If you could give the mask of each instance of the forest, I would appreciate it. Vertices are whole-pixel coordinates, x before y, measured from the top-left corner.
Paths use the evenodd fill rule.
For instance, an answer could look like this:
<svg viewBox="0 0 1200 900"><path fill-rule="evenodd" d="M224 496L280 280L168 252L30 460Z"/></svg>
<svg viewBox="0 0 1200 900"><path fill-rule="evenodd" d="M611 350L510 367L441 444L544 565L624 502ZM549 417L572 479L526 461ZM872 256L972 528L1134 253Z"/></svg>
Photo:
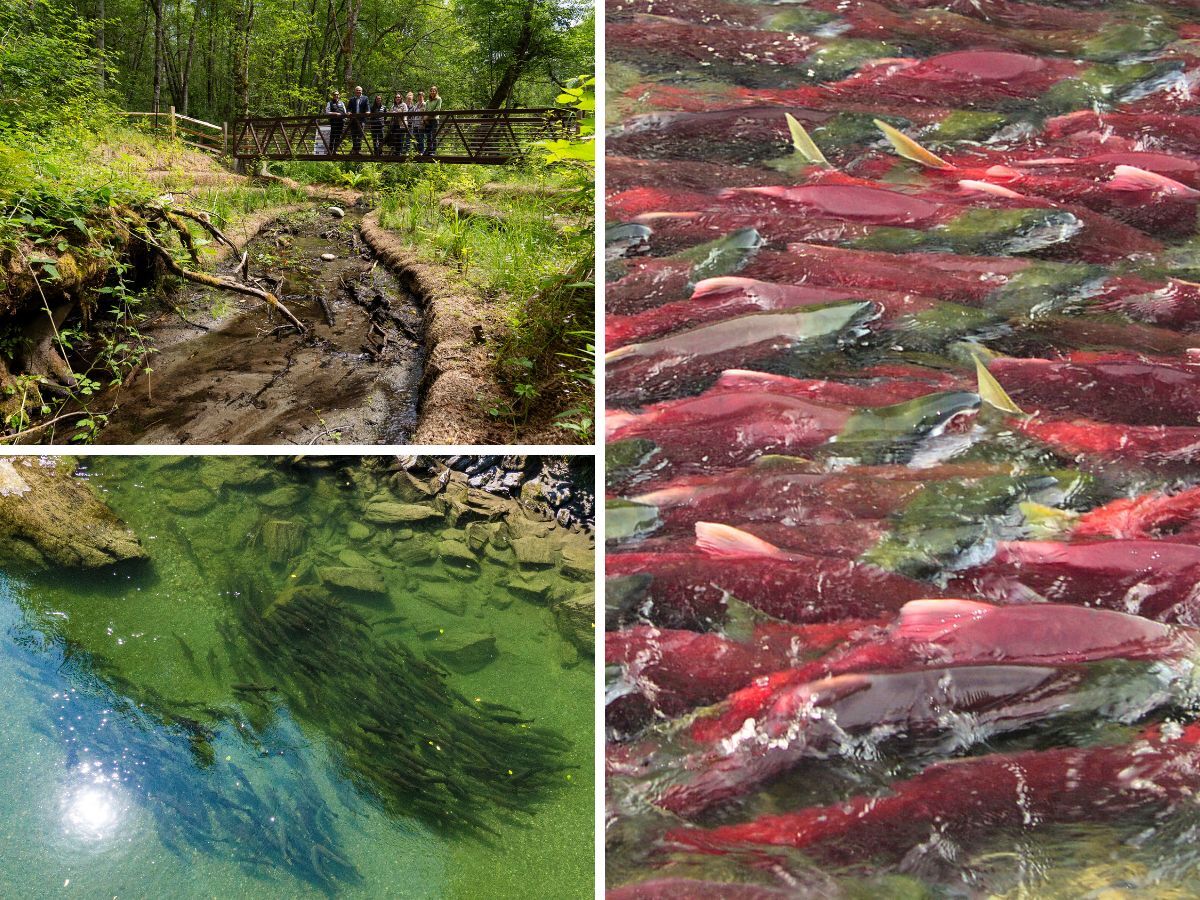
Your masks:
<svg viewBox="0 0 1200 900"><path fill-rule="evenodd" d="M535 420L562 439L587 438L592 428L594 171L593 134L594 8L582 0L287 0L21 0L0 9L0 440L96 440L119 401L112 394L149 376L157 349L150 326L191 302L222 310L221 301L178 293L178 285L219 265L210 245L241 228L247 240L274 217L307 205L307 221L278 227L277 245L299 226L358 253L358 220L372 215L420 260L449 276L448 295L473 298L469 316L478 319L474 370L486 366L491 389L460 399L460 406L485 408L499 432L474 437L506 441ZM368 95L427 90L437 84L446 110L560 106L582 115L576 138L530 147L521 160L502 166L357 161L275 162L235 171L234 160L186 146L186 135L145 127L168 112L219 125L243 117L319 113L331 92L363 87ZM284 274L305 266L308 280L322 283L310 261L256 244L236 274L238 296L264 296L281 287ZM331 203L355 208L337 235L313 218ZM313 408L305 437L343 434ZM398 331L368 351L375 357L392 352L411 327L393 322ZM418 336L412 354L417 365L434 345ZM310 330L303 339L309 351L322 345ZM206 331L223 322L218 316L201 324ZM308 294L288 302L316 302Z"/></svg>
<svg viewBox="0 0 1200 900"><path fill-rule="evenodd" d="M74 22L77 36L89 38L88 54L99 88L111 83L127 109L152 111L173 106L181 113L217 123L243 114L276 115L315 111L331 89L346 91L360 83L369 94L424 89L437 83L450 108L490 108L549 105L570 78L592 69L594 14L591 3L578 0L478 0L446 2L407 0L84 0L79 4L30 2L13 4L6 15L18 22L30 13L44 21ZM6 96L17 86L5 84Z"/></svg>

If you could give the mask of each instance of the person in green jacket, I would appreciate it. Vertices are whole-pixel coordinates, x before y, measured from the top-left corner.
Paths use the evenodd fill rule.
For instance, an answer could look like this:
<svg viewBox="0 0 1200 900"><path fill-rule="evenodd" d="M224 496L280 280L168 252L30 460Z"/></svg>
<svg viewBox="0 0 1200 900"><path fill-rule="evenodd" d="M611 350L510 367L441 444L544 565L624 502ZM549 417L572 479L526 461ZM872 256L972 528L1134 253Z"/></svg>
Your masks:
<svg viewBox="0 0 1200 900"><path fill-rule="evenodd" d="M438 92L438 87L435 85L430 87L430 92L424 107L426 114L424 126L425 132L425 140L424 153L431 156L436 153L436 143L439 120L436 112L442 109L443 102Z"/></svg>

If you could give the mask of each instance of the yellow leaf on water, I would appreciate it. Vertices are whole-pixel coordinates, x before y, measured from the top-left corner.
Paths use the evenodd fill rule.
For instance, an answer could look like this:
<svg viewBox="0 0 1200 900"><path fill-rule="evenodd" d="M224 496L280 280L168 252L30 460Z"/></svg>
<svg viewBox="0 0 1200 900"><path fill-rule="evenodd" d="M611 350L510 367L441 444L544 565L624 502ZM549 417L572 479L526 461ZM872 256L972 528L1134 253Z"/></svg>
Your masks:
<svg viewBox="0 0 1200 900"><path fill-rule="evenodd" d="M789 113L784 113L789 128L795 152L810 164L828 168L832 168L819 148L798 120Z"/></svg>
<svg viewBox="0 0 1200 900"><path fill-rule="evenodd" d="M1025 416L1024 411L1016 404L986 367L980 359L976 358L976 370L978 385L977 391L981 401L999 410Z"/></svg>

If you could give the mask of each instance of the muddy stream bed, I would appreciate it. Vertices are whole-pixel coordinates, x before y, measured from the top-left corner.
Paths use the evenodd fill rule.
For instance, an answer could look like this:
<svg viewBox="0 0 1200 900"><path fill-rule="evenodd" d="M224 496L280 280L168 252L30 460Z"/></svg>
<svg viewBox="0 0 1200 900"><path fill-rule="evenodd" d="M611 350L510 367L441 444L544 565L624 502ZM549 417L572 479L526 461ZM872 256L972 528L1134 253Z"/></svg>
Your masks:
<svg viewBox="0 0 1200 900"><path fill-rule="evenodd" d="M276 293L309 330L302 335L257 299L191 286L174 298L183 317L167 311L147 329L157 351L145 369L111 398L118 403L98 441L111 444L405 443L415 428L425 353L421 306L379 262L357 232L361 216L352 211L339 220L320 207L287 215L266 226L247 246L250 274ZM239 263L232 258L222 268L230 273Z"/></svg>

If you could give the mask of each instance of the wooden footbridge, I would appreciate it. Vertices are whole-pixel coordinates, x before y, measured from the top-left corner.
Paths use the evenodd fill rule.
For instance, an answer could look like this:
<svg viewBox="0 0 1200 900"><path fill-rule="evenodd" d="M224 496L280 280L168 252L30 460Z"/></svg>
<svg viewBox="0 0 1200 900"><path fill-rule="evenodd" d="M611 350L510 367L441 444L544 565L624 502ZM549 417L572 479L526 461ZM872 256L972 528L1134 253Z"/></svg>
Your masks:
<svg viewBox="0 0 1200 900"><path fill-rule="evenodd" d="M331 161L339 160L499 165L523 157L536 141L566 138L578 133L578 121L573 111L560 108L531 108L492 110L443 110L435 115L420 113L388 113L333 117L323 114L282 117L255 117L236 120L229 128L229 155L240 159Z"/></svg>

